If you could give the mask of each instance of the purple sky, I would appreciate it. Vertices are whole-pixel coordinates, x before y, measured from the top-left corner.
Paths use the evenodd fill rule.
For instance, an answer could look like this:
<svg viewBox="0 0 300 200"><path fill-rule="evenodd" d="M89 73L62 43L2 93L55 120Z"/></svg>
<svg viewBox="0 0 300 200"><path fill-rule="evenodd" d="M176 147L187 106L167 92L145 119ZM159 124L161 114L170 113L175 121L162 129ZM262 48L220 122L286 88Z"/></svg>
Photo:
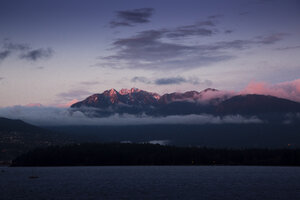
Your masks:
<svg viewBox="0 0 300 200"><path fill-rule="evenodd" d="M300 54L300 2L296 0L180 0L127 0L101 0L62 1L54 0L0 0L0 22L1 26L0 37L0 107L38 103L45 105L53 105L64 104L74 99L80 100L94 93L99 93L111 88L121 89L135 87L159 93L192 90L198 91L211 87L222 90L241 91L250 89L265 92L280 87L289 90L292 84L294 90L300 94Z"/></svg>

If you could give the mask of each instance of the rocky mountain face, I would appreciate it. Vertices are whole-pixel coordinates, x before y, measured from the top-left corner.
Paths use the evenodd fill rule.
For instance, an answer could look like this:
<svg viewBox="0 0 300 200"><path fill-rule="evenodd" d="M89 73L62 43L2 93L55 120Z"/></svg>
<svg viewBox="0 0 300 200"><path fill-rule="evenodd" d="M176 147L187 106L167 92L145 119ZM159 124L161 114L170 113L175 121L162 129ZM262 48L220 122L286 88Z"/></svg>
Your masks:
<svg viewBox="0 0 300 200"><path fill-rule="evenodd" d="M70 107L76 108L84 106L87 107L106 108L110 106L121 105L153 105L157 103L157 100L161 97L157 94L148 92L134 88L133 88L129 90L123 89L119 92L114 89L107 90L100 94L95 94L91 96L80 102L74 104Z"/></svg>
<svg viewBox="0 0 300 200"><path fill-rule="evenodd" d="M149 92L135 88L128 89L124 89L117 91L114 89L107 90L100 94L95 94L71 106L71 111L80 111L91 117L103 117L115 114L131 114L140 115L144 114L154 116L182 115L195 114L229 115L234 114L248 115L265 114L277 114L296 113L300 112L300 103L271 96L259 95L234 95L230 93L209 88L200 92L196 91L190 91L182 93L172 93L161 95L155 93Z"/></svg>

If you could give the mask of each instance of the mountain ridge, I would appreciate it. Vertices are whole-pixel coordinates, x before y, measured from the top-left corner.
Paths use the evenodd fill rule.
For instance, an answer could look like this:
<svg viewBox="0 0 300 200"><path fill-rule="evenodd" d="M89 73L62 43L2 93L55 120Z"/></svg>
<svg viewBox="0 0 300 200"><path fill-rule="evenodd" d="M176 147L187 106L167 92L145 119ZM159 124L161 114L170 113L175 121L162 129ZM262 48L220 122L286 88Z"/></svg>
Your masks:
<svg viewBox="0 0 300 200"><path fill-rule="evenodd" d="M161 95L151 92L149 92L135 88L118 90L112 89L106 90L102 93L92 95L83 100L72 105L71 109L75 111L80 111L91 116L89 109L94 107L95 111L92 117L97 117L106 116L114 114L132 114L139 115L144 114L154 116L182 115L195 114L230 115L234 114L248 115L252 115L270 113L296 113L300 112L300 103L285 99L267 95L251 94L235 94L218 90L213 88L208 88L202 91L189 91L181 93L179 92L168 93Z"/></svg>
<svg viewBox="0 0 300 200"><path fill-rule="evenodd" d="M9 160L14 157L30 150L37 147L47 147L45 146L63 144L70 140L68 140L67 136L63 135L47 129L30 124L18 119L11 119L0 117L0 162Z"/></svg>
<svg viewBox="0 0 300 200"><path fill-rule="evenodd" d="M161 95L157 94L159 93L150 92L143 90L137 88L125 89L124 88L119 91L118 91L113 88L112 89L106 90L102 93L97 93L92 95L88 97L84 100L83 101L72 104L71 106L75 107L82 102L88 102L84 105L89 106L89 103L93 102L102 101L104 100L104 102L108 100L108 98L112 105L113 104L118 103L129 103L131 102L126 102L126 98L131 100L132 103L135 99L141 98L143 96L148 98L144 99L149 101L152 98L154 98L152 102L153 104L155 101L160 102L165 101L165 103L171 101L186 100L187 98L191 98L195 100L199 98L203 93L210 92L219 92L219 90L212 88L208 88L200 92L196 91L189 91L182 93L178 92L168 93ZM147 102L143 103L146 104Z"/></svg>

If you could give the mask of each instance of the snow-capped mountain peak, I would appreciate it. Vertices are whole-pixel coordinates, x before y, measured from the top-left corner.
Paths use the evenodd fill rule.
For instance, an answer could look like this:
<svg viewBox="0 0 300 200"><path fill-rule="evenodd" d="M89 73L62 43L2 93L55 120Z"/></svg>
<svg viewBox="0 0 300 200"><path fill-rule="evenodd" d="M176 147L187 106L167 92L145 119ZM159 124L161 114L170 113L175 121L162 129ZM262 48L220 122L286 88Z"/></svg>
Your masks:
<svg viewBox="0 0 300 200"><path fill-rule="evenodd" d="M118 113L119 114L136 114L163 115L161 116L170 115L205 114L245 114L250 115L250 114L281 113L300 112L300 104L286 99L281 99L276 97L260 95L237 95L233 93L211 89L210 88L200 92L194 91L189 91L182 93L173 93L165 94L161 96L155 93L149 92L135 88L123 89L119 92L114 89L107 90L100 94L94 94L82 101L76 103L71 106L71 109L81 111L87 114L96 112L95 116L106 116ZM94 108L91 110L86 108Z"/></svg>
<svg viewBox="0 0 300 200"><path fill-rule="evenodd" d="M130 93L140 92L141 90L137 88L125 89L124 88L120 90L119 93L119 94L123 95L132 94Z"/></svg>
<svg viewBox="0 0 300 200"><path fill-rule="evenodd" d="M116 92L116 90L112 88L112 89L109 90L109 92L110 96L116 95L117 90Z"/></svg>

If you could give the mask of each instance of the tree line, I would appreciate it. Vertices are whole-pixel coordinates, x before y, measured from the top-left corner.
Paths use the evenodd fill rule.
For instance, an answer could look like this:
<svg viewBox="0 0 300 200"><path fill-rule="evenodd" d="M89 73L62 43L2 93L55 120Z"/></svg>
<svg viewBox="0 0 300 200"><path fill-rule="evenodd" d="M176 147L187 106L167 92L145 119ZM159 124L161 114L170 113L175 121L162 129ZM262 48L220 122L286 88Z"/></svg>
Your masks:
<svg viewBox="0 0 300 200"><path fill-rule="evenodd" d="M155 144L109 143L86 143L82 144L74 144L62 146L52 146L45 148L37 148L14 159L11 166L93 166L116 165L251 165L294 166L300 166L300 149L222 149L190 147L183 147L167 146Z"/></svg>

